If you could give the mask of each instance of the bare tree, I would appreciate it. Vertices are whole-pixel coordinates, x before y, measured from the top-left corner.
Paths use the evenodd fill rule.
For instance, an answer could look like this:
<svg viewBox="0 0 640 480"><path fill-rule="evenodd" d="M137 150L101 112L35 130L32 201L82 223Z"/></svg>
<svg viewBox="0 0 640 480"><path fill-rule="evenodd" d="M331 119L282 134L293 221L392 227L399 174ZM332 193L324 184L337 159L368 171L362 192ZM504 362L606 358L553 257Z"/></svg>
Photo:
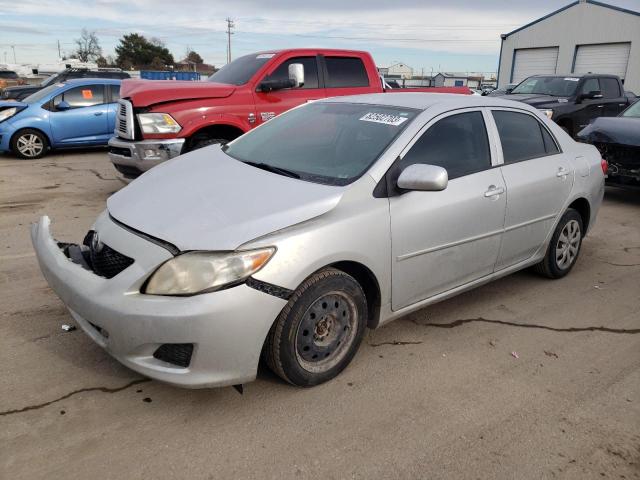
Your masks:
<svg viewBox="0 0 640 480"><path fill-rule="evenodd" d="M101 56L102 52L98 39L94 31L90 32L85 28L82 28L81 37L75 40L77 47L73 55L81 61L86 62L97 59Z"/></svg>

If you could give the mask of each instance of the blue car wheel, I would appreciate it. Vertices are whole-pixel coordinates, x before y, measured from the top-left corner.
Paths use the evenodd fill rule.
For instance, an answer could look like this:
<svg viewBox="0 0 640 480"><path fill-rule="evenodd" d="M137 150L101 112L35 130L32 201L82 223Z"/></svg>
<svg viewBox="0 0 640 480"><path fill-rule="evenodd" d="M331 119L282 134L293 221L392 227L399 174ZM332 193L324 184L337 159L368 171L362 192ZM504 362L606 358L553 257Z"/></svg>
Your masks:
<svg viewBox="0 0 640 480"><path fill-rule="evenodd" d="M13 152L17 157L25 159L37 159L43 157L47 152L49 147L47 137L41 132L34 129L24 129L17 132L13 137L11 141L11 147Z"/></svg>

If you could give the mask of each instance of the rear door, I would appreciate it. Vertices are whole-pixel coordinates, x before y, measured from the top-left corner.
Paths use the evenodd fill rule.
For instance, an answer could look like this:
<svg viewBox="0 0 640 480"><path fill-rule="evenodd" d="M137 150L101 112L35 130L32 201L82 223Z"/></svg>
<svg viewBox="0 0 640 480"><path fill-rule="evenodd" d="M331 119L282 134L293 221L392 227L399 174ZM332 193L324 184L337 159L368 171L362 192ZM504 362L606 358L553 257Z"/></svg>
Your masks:
<svg viewBox="0 0 640 480"><path fill-rule="evenodd" d="M289 64L300 63L304 66L304 74L305 80L304 85L298 88L290 88L266 92L255 92L255 99L257 115L255 126L259 125L284 112L308 101L325 97L319 74L318 60L316 56L298 56L284 59L275 69L267 73L258 83L264 80L285 80L289 78L288 73Z"/></svg>
<svg viewBox="0 0 640 480"><path fill-rule="evenodd" d="M446 190L433 192L411 191L389 198L390 207L392 246L392 309L397 310L492 273L499 253L506 206L504 181L499 169L494 163L496 150L491 148L485 125L485 116L479 108L449 113L431 121L413 144L408 147L392 168L399 172L411 164L420 163L442 166L448 172L449 182Z"/></svg>
<svg viewBox="0 0 640 480"><path fill-rule="evenodd" d="M118 101L120 98L120 84L111 84L108 86L107 109L107 134L111 137L115 128L116 115L118 106Z"/></svg>
<svg viewBox="0 0 640 480"><path fill-rule="evenodd" d="M55 144L104 144L113 133L113 127L109 132L107 116L108 106L105 102L106 97L105 86L100 84L94 85L85 85L69 88L52 99L50 118L50 124ZM69 104L70 110L58 110L58 105L63 101Z"/></svg>
<svg viewBox="0 0 640 480"><path fill-rule="evenodd" d="M562 152L549 130L531 113L522 111L505 109L492 109L493 126L497 131L502 153L503 165L500 169L506 183L507 195L507 204L502 244L496 270L500 270L527 260L533 256L545 241L570 194L574 179L574 173L571 156Z"/></svg>
<svg viewBox="0 0 640 480"><path fill-rule="evenodd" d="M320 58L323 65L323 72L325 80L326 95L329 97L338 96L377 93L380 91L380 82L376 76L375 80L377 85L371 85L369 76L364 62L361 57L338 56L322 56L321 54Z"/></svg>
<svg viewBox="0 0 640 480"><path fill-rule="evenodd" d="M621 88L618 79L613 77L602 77L600 80L601 91L603 96L602 100L604 105L603 114L605 116L616 116L627 107L627 100Z"/></svg>

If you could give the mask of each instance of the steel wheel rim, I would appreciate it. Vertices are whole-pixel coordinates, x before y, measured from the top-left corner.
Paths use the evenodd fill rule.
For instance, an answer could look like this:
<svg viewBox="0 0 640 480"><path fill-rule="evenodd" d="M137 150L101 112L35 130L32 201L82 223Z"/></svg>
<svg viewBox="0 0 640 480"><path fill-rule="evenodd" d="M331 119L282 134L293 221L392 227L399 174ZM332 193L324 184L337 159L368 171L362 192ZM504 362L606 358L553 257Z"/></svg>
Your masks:
<svg viewBox="0 0 640 480"><path fill-rule="evenodd" d="M42 152L44 148L44 144L41 138L34 134L26 134L19 137L16 144L19 152L23 155L27 157L34 157L38 155Z"/></svg>
<svg viewBox="0 0 640 480"><path fill-rule="evenodd" d="M297 361L303 369L313 373L322 373L328 371L344 359L355 339L357 328L357 319L358 311L354 301L347 295L342 292L335 291L324 294L314 301L304 313L295 335L295 348Z"/></svg>
<svg viewBox="0 0 640 480"><path fill-rule="evenodd" d="M555 256L557 265L560 269L565 270L571 266L577 257L580 245L581 233L579 223L575 220L570 220L563 228L556 244Z"/></svg>

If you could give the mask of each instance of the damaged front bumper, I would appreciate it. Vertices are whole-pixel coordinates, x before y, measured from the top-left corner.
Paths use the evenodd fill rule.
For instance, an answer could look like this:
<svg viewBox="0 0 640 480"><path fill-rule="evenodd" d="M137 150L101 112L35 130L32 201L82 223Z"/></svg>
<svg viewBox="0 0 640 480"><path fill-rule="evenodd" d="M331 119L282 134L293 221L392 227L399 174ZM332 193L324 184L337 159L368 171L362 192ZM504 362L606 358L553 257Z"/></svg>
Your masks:
<svg viewBox="0 0 640 480"><path fill-rule="evenodd" d="M126 178L131 179L135 178L153 167L163 162L178 156L182 153L183 147L185 142L185 138L180 138L161 140L145 140L133 141L127 140L117 137L113 137L108 141L109 149L109 158L119 172Z"/></svg>
<svg viewBox="0 0 640 480"><path fill-rule="evenodd" d="M269 328L287 301L243 285L213 293L184 297L155 296L140 293L140 288L152 271L172 256L167 250L119 226L105 213L99 217L94 229L99 233L101 244L134 260L132 264L109 279L96 274L87 262L86 249L72 244L59 244L51 236L49 218L45 216L32 226L31 237L40 267L47 282L64 303L78 324L90 338L126 366L148 377L179 386L195 388L241 384L255 379L261 349Z"/></svg>

